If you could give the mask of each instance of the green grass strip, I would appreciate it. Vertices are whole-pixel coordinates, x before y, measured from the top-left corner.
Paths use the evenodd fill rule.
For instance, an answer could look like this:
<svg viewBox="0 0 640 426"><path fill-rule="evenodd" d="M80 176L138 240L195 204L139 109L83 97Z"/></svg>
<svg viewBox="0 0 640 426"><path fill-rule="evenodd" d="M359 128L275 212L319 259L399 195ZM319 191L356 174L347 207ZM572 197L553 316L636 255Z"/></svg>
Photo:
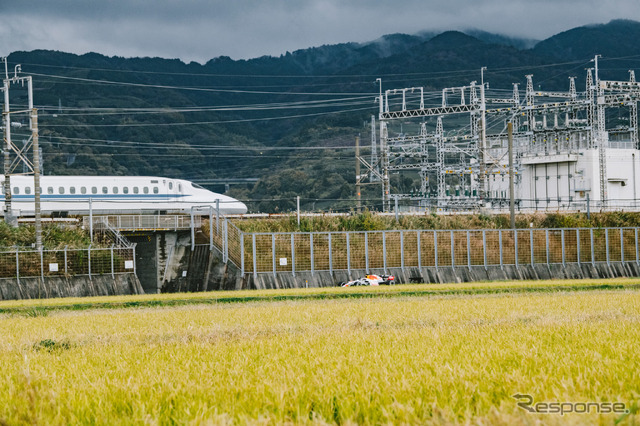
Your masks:
<svg viewBox="0 0 640 426"><path fill-rule="evenodd" d="M72 311L94 309L109 309L166 307L202 304L214 304L316 300L362 299L367 298L394 297L472 296L477 295L538 293L549 292L569 292L615 290L640 290L640 279L619 278L606 280L563 280L508 282L494 282L447 284L420 284L373 287L355 287L351 288L331 287L308 289L256 290L197 293L181 293L153 295L114 296L65 299L47 299L8 301L0 302L0 314L20 314L28 316L46 316L49 311Z"/></svg>

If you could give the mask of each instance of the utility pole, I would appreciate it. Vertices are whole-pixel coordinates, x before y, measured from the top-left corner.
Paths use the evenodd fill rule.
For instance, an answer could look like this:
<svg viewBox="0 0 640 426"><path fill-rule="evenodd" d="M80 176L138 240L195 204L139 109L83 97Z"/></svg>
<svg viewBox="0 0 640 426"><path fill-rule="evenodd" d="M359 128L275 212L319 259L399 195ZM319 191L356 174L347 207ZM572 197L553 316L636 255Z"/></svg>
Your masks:
<svg viewBox="0 0 640 426"><path fill-rule="evenodd" d="M12 214L11 197L10 170L10 151L12 150L11 137L11 122L10 115L9 92L9 88L10 82L8 72L8 64L7 57L3 57L3 61L5 66L5 77L3 81L4 103L3 113L4 135L4 192L5 196L4 211L4 221L13 225L15 221Z"/></svg>
<svg viewBox="0 0 640 426"><path fill-rule="evenodd" d="M361 187L360 164L360 136L356 136L355 145L356 167L356 203L357 201L356 211L359 215L361 212Z"/></svg>
<svg viewBox="0 0 640 426"><path fill-rule="evenodd" d="M4 101L3 116L4 120L4 187L5 199L4 218L7 223L17 227L17 218L13 216L11 189L11 175L21 164L26 166L23 173L29 174L33 171L34 179L34 208L36 239L35 244L37 249L42 249L41 201L40 182L40 159L38 125L37 109L34 108L33 95L33 81L31 76L19 77L18 74L21 70L20 65L16 65L14 76L10 78L8 72L8 62L6 56L3 60L5 65L5 77L3 81ZM30 141L21 149L16 148L11 140L11 114L28 114L31 134ZM9 92L12 83L19 83L23 85L26 81L27 87L28 106L26 110L11 111ZM27 152L31 144L33 159L28 159ZM11 162L11 151L16 154L16 158Z"/></svg>
<svg viewBox="0 0 640 426"><path fill-rule="evenodd" d="M510 120L507 125L508 135L509 173L509 183L510 205L510 225L511 229L515 229L515 205L514 182L514 174L513 141L513 124Z"/></svg>

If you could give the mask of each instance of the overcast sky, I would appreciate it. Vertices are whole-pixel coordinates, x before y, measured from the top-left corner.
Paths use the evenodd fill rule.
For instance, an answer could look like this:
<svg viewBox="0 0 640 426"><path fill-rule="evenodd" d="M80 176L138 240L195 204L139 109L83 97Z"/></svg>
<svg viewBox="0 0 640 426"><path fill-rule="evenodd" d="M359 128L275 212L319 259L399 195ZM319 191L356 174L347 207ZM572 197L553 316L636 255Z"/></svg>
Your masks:
<svg viewBox="0 0 640 426"><path fill-rule="evenodd" d="M288 51L326 44L370 41L391 33L414 34L423 31L475 28L491 32L537 39L542 39L577 26L595 23L603 23L620 18L640 20L640 0L99 0L0 0L0 56L18 50L51 49L74 53L96 52L111 56L155 56L203 63L212 58L224 55L239 59L270 55L277 56Z"/></svg>

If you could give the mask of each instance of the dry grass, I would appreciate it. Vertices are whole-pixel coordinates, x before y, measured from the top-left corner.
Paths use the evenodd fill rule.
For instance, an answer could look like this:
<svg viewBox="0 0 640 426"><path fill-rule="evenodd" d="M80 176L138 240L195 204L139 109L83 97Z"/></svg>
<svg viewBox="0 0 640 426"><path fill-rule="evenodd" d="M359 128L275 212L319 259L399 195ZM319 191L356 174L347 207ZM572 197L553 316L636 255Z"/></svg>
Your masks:
<svg viewBox="0 0 640 426"><path fill-rule="evenodd" d="M5 316L0 319L0 369L0 423L66 424L71 423L134 424L199 423L480 423L484 424L587 423L613 423L619 416L530 414L516 407L513 393L529 393L538 401L598 401L621 402L635 410L639 396L640 292L633 290L568 293L421 298L409 297L362 299L292 301L113 310L55 311L46 316ZM633 421L633 414L621 420L624 424Z"/></svg>

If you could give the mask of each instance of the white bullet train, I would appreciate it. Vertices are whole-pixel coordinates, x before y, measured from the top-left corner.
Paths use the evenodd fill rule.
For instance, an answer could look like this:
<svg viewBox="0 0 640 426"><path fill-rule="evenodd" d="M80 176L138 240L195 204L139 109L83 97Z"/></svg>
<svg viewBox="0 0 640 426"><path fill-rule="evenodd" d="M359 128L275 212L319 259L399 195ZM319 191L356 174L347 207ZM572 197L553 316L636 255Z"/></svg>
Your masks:
<svg viewBox="0 0 640 426"><path fill-rule="evenodd" d="M219 207L221 215L244 214L248 211L245 204L233 198L213 192L186 180L174 179L162 177L106 176L40 176L41 196L41 214L62 217L77 215L87 215L90 211L94 214L149 214L164 213L168 214L189 213L195 208ZM13 216L35 216L34 187L34 176L10 176L12 209ZM0 198L3 214L5 200L4 183L2 181Z"/></svg>

